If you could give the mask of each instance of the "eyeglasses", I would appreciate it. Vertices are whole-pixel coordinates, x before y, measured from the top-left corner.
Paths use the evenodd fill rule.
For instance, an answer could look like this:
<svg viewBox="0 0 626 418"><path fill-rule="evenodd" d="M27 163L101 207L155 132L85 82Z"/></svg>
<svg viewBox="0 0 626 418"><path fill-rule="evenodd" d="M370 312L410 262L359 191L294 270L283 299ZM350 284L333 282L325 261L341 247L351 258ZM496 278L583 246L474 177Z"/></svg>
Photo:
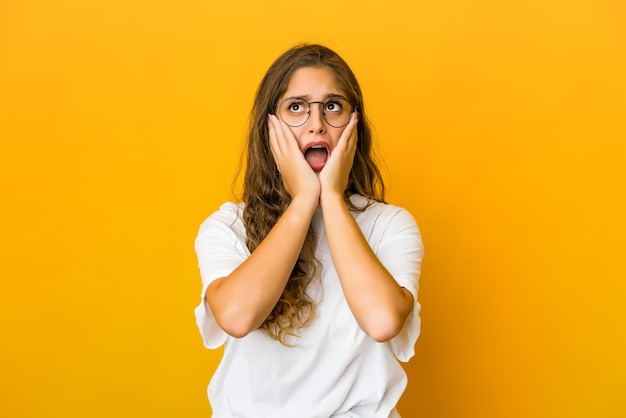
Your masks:
<svg viewBox="0 0 626 418"><path fill-rule="evenodd" d="M288 98L281 102L276 104L280 117L288 126L297 127L304 125L309 119L311 111L311 105L319 103L322 107L322 114L325 121L332 127L339 128L346 126L349 122L355 108L345 99L336 97L329 99L323 102L319 101L308 102L301 98Z"/></svg>

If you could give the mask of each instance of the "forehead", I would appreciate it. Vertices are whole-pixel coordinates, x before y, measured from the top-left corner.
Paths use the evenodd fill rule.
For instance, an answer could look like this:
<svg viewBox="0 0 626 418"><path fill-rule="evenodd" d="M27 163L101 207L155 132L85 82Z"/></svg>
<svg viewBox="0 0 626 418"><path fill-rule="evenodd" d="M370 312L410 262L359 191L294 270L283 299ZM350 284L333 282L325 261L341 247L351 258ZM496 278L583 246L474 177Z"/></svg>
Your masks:
<svg viewBox="0 0 626 418"><path fill-rule="evenodd" d="M308 96L310 99L315 100L322 98L330 94L345 94L334 71L326 67L303 67L296 70L290 78L286 92L282 96L282 98L297 96Z"/></svg>

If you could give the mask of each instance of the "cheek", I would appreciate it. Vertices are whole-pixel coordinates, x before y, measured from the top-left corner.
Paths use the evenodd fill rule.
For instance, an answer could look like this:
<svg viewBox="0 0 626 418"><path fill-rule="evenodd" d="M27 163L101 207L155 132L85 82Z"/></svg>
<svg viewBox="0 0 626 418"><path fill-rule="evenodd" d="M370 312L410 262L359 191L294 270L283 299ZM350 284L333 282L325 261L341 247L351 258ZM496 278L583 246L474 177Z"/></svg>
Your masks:
<svg viewBox="0 0 626 418"><path fill-rule="evenodd" d="M302 148L304 145L302 140L305 129L302 127L289 127L289 129L293 135L300 146Z"/></svg>

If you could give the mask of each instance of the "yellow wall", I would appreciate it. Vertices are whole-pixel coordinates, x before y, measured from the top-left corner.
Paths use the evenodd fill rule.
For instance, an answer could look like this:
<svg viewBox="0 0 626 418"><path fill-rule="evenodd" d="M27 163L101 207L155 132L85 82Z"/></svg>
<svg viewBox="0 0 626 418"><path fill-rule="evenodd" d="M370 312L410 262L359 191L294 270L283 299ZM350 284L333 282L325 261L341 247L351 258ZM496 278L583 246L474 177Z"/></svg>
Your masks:
<svg viewBox="0 0 626 418"><path fill-rule="evenodd" d="M626 8L622 0L536 0L509 2L499 0L251 2L167 0L3 0L0 6L0 414L4 417L209 417L205 387L221 353L203 350L192 312L201 289L192 245L199 223L228 198L253 93L266 67L286 48L301 41L322 42L342 53L360 78L389 170L390 201L408 207L421 225L427 251L422 277L423 333L417 345L417 355L407 366L411 382L399 408L405 418L621 417L626 414L625 274Z"/></svg>

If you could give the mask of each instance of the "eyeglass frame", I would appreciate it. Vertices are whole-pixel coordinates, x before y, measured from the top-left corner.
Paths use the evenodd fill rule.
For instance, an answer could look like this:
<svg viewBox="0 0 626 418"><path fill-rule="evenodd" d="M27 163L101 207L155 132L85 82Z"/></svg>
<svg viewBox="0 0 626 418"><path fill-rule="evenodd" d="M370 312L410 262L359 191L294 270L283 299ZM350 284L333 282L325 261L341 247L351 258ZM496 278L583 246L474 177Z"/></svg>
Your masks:
<svg viewBox="0 0 626 418"><path fill-rule="evenodd" d="M351 119L352 119L352 115L358 111L358 107L354 105L347 99L343 97L333 97L329 98L326 102L319 101L315 101L309 102L301 98L297 97L291 97L283 100L283 101L276 103L275 107L278 108L278 112L280 116L284 123L291 127L300 127L306 124L310 118L311 112L311 104L318 104L323 105L321 110L324 121L330 126L336 128L342 128L348 125ZM286 122L281 115L279 106L286 101L292 99L296 99L300 100L308 105L307 117L302 124L296 125L292 125ZM323 107L326 103L330 102L334 99L340 99L345 101L351 106L351 110L349 118L347 123L343 125L339 126L332 125L326 118L326 113L323 109Z"/></svg>

